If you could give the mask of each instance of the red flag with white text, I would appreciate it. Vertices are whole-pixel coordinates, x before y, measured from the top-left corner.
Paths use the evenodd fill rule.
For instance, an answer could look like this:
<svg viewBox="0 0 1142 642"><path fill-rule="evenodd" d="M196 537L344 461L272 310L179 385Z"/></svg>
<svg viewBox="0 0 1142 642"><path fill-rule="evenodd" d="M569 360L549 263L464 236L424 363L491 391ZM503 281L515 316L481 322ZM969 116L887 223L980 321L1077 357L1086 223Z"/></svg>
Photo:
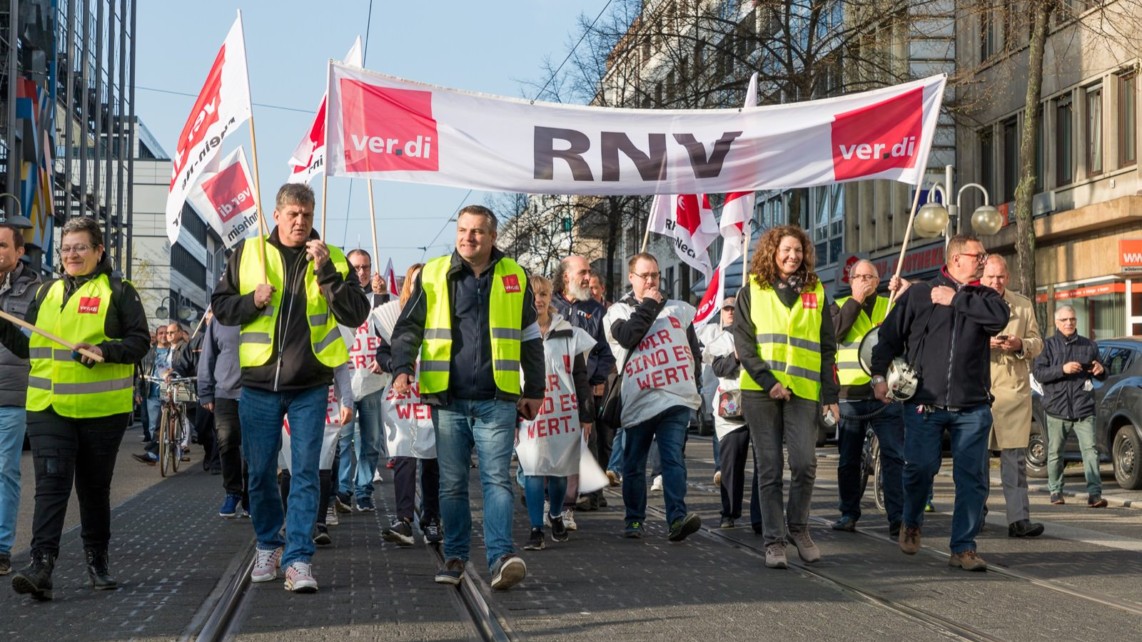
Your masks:
<svg viewBox="0 0 1142 642"><path fill-rule="evenodd" d="M308 132L293 151L289 160L291 172L287 182L294 183L308 183L325 172L325 139L327 95L323 95L314 120ZM362 49L361 40L359 36L343 60L347 64L360 67L362 63Z"/></svg>
<svg viewBox="0 0 1142 642"><path fill-rule="evenodd" d="M751 218L756 197L754 192L738 192L728 194L722 210L720 225L721 234L724 240L721 259L711 278L703 297L698 307L694 322L695 328L701 327L708 322L717 318L725 297L725 273L729 266L742 258L748 238L747 223Z"/></svg>
<svg viewBox="0 0 1142 642"><path fill-rule="evenodd" d="M397 289L396 277L393 264L391 258L389 258L387 264L385 274L389 294L395 298L399 298L399 293Z"/></svg>
<svg viewBox="0 0 1142 642"><path fill-rule="evenodd" d="M202 88L176 143L176 151L172 160L172 174L166 206L166 223L168 238L172 244L176 242L181 228L181 213L187 197L195 183L200 180L211 160L217 156L226 137L235 133L239 126L251 117L251 104L241 16L240 12L212 65Z"/></svg>

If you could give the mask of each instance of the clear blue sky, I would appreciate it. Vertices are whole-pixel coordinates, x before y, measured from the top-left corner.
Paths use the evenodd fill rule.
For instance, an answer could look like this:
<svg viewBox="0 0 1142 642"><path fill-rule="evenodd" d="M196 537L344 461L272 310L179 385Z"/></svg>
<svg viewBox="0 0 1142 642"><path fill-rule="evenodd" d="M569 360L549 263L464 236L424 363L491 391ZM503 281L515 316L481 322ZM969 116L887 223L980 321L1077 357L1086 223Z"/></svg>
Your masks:
<svg viewBox="0 0 1142 642"><path fill-rule="evenodd" d="M263 206L269 217L274 193L288 175L287 158L308 128L324 90L328 58L342 58L358 35L367 39L365 67L418 81L485 93L533 98L525 83L544 82L543 62L559 65L573 45L580 13L593 19L608 0L522 0L407 2L374 0L369 30L369 0L265 0L258 2L148 2L139 4L136 46L136 113L170 155L195 98L166 92L196 94L240 7L243 12ZM382 267L390 256L399 275L412 262L449 252L454 239L454 225L445 222L464 203L484 203L490 194L449 188L376 181L374 185L381 257L373 262ZM327 240L346 248L371 248L366 183L337 178L329 180ZM233 140L242 142L252 164L249 131L245 127ZM434 243L427 253L417 248Z"/></svg>

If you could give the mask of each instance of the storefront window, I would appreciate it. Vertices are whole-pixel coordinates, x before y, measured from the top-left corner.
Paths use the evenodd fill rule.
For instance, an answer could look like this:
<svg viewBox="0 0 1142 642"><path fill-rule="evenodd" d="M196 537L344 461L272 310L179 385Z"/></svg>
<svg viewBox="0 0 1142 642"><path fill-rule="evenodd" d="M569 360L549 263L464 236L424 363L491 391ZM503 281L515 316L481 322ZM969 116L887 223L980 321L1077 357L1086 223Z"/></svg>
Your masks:
<svg viewBox="0 0 1142 642"><path fill-rule="evenodd" d="M1075 309L1080 334L1096 340L1119 337L1125 335L1125 302L1122 294L1107 294L1077 299L1069 302Z"/></svg>

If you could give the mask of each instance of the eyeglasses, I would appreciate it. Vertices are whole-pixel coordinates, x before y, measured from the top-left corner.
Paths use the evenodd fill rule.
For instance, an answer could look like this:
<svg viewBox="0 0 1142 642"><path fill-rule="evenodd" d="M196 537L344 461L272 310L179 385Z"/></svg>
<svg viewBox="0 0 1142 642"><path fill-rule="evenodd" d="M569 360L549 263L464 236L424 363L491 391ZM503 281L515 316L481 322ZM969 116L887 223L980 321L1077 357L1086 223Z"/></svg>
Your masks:
<svg viewBox="0 0 1142 642"><path fill-rule="evenodd" d="M984 264L988 258L988 254L986 252L982 253L961 253L957 256L967 256L971 257L975 260L980 264Z"/></svg>
<svg viewBox="0 0 1142 642"><path fill-rule="evenodd" d="M66 255L71 253L82 254L92 249L92 245L81 244L70 246L60 246L60 255Z"/></svg>
<svg viewBox="0 0 1142 642"><path fill-rule="evenodd" d="M874 275L851 275L849 280L878 280L878 277Z"/></svg>
<svg viewBox="0 0 1142 642"><path fill-rule="evenodd" d="M646 282L660 279L662 273L656 272L651 273L643 273L645 274L632 273L632 275L641 279Z"/></svg>
<svg viewBox="0 0 1142 642"><path fill-rule="evenodd" d="M1073 317L1068 318L1056 319L1058 322L1065 323L1074 323L1078 320L1077 319Z"/></svg>

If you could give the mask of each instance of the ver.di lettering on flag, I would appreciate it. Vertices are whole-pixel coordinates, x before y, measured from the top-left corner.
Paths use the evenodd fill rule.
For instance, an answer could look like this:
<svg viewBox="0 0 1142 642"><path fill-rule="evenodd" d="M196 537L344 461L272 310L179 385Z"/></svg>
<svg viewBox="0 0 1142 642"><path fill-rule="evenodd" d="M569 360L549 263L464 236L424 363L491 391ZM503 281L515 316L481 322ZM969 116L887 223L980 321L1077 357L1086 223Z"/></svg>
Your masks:
<svg viewBox="0 0 1142 642"><path fill-rule="evenodd" d="M238 147L223 159L214 159L199 181L192 187L188 200L222 239L226 248L232 248L240 241L250 235L258 226L255 200L253 196L253 183L242 147Z"/></svg>
<svg viewBox="0 0 1142 642"><path fill-rule="evenodd" d="M176 144L176 151L172 160L172 176L165 210L168 236L171 243L176 243L181 227L181 215L184 204L194 184L201 180L210 162L220 151L224 140L251 117L251 105L241 17L239 13L213 63Z"/></svg>

